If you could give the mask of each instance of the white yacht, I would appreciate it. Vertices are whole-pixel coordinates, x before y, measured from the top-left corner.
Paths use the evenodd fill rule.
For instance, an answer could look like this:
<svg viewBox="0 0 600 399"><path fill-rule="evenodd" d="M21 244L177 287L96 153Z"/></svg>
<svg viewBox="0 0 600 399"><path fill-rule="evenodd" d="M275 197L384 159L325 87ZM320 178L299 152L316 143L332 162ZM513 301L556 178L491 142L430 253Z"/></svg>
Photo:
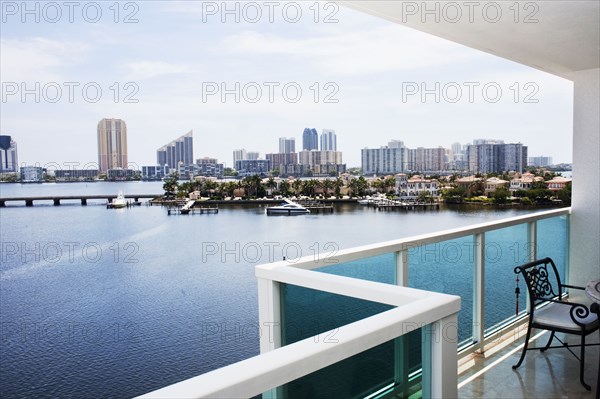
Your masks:
<svg viewBox="0 0 600 399"><path fill-rule="evenodd" d="M278 206L267 207L266 210L267 215L293 215L306 214L310 213L310 210L303 206L299 204L286 200L286 203Z"/></svg>
<svg viewBox="0 0 600 399"><path fill-rule="evenodd" d="M127 206L127 203L125 198L122 192L119 192L117 197L113 199L110 205L111 208L123 208Z"/></svg>

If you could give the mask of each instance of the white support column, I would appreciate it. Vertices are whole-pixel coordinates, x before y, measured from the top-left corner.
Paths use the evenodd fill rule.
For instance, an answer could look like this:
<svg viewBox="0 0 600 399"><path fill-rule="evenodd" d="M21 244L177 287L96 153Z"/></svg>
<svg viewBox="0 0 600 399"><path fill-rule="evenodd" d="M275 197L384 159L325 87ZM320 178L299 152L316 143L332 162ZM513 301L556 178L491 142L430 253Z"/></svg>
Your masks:
<svg viewBox="0 0 600 399"><path fill-rule="evenodd" d="M395 280L396 285L403 286L408 286L408 251L409 250L405 249L400 251L395 252L396 273Z"/></svg>
<svg viewBox="0 0 600 399"><path fill-rule="evenodd" d="M404 396L408 396L408 377L409 371L408 340L408 336L402 336L394 339L394 380L396 384L400 384ZM400 251L395 252L396 275L395 280L396 285L403 286L408 286L408 250L405 249Z"/></svg>
<svg viewBox="0 0 600 399"><path fill-rule="evenodd" d="M260 353L263 354L281 347L282 343L282 326L280 287L278 282L261 278L257 278L258 288L258 308L260 336ZM275 388L267 392L263 393L263 399L275 399L281 396L281 388Z"/></svg>
<svg viewBox="0 0 600 399"><path fill-rule="evenodd" d="M258 286L258 305L259 325L261 333L260 340L260 354L265 353L280 347L282 343L281 338L281 329L282 331L281 316L280 291L278 283L271 280L257 278Z"/></svg>
<svg viewBox="0 0 600 399"><path fill-rule="evenodd" d="M484 348L483 344L484 336L484 303L485 273L485 233L479 233L474 236L474 262L475 260L473 279L473 339L477 344L475 350L477 352L483 352Z"/></svg>
<svg viewBox="0 0 600 399"><path fill-rule="evenodd" d="M572 211L570 230L569 272L566 282L573 285L584 286L587 282L600 278L600 247L597 242L600 232L600 117L598 110L600 106L600 69L596 68L588 70L579 71L573 74L574 86L573 121L573 162Z"/></svg>
<svg viewBox="0 0 600 399"><path fill-rule="evenodd" d="M458 312L424 327L423 330L423 375L422 386L424 398L456 398L458 391L458 362L457 347L458 325L457 318Z"/></svg>

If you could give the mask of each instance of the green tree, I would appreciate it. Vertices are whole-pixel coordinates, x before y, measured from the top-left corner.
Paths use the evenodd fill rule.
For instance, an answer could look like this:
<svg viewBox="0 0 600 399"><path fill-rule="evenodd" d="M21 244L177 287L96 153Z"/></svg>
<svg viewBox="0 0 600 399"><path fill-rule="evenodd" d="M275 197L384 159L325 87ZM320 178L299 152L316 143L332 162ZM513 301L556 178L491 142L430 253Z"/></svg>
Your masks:
<svg viewBox="0 0 600 399"><path fill-rule="evenodd" d="M261 179L259 175L255 174L255 175L245 177L242 181L242 187L244 187L246 192L249 197L260 197L265 195L266 191L262 185Z"/></svg>
<svg viewBox="0 0 600 399"><path fill-rule="evenodd" d="M341 189L344 185L343 180L339 177L335 179L334 184L334 189L335 195L339 198L341 195Z"/></svg>
<svg viewBox="0 0 600 399"><path fill-rule="evenodd" d="M274 178L273 176L270 176L267 181L266 186L267 188L271 190L272 193L276 191L275 190L277 187L277 183Z"/></svg>
<svg viewBox="0 0 600 399"><path fill-rule="evenodd" d="M291 190L290 192L291 186L288 180L285 180L280 183L279 188L281 195L285 196L289 196L291 192Z"/></svg>
<svg viewBox="0 0 600 399"><path fill-rule="evenodd" d="M494 203L499 204L504 204L508 202L508 198L510 197L510 192L507 188L503 187L499 187L493 192L492 196Z"/></svg>
<svg viewBox="0 0 600 399"><path fill-rule="evenodd" d="M174 193L177 191L178 187L178 174L177 172L173 172L164 182L163 187L164 192L165 190L165 195L169 195L170 193Z"/></svg>
<svg viewBox="0 0 600 399"><path fill-rule="evenodd" d="M292 186L294 190L295 195L299 195L301 191L303 184L303 182L299 179L295 179L292 184Z"/></svg>
<svg viewBox="0 0 600 399"><path fill-rule="evenodd" d="M561 200L564 205L569 206L571 205L572 191L572 185L570 181L569 183L567 183L563 189L559 190L555 193L555 197L560 200Z"/></svg>
<svg viewBox="0 0 600 399"><path fill-rule="evenodd" d="M426 190L425 191L421 191L417 197L417 201L423 203L429 203L433 202L433 197L432 197L430 192Z"/></svg>

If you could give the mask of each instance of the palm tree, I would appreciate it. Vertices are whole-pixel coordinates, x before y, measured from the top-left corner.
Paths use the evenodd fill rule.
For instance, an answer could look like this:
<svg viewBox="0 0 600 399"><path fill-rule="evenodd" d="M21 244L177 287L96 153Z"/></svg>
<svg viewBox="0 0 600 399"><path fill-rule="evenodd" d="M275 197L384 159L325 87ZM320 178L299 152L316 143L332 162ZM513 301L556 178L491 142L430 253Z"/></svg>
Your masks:
<svg viewBox="0 0 600 399"><path fill-rule="evenodd" d="M289 181L285 180L280 183L279 188L280 193L284 196L288 196L290 193L290 189L291 187Z"/></svg>
<svg viewBox="0 0 600 399"><path fill-rule="evenodd" d="M388 192L389 192L395 189L396 183L395 177L393 176L387 176L389 177L385 178L384 183L385 191Z"/></svg>
<svg viewBox="0 0 600 399"><path fill-rule="evenodd" d="M271 194L273 194L274 190L277 186L277 183L273 177L274 176L270 176L266 184L267 188L268 188L271 190Z"/></svg>
<svg viewBox="0 0 600 399"><path fill-rule="evenodd" d="M301 180L297 179L292 183L292 186L296 195L298 195L300 192L303 184Z"/></svg>
<svg viewBox="0 0 600 399"><path fill-rule="evenodd" d="M337 178L336 178L333 184L334 184L335 194L338 197L340 197L341 193L341 189L344 185L343 179L339 177Z"/></svg>
<svg viewBox="0 0 600 399"><path fill-rule="evenodd" d="M329 179L325 179L322 183L323 185L325 196L329 196L330 192L330 190L334 188L334 183L333 181Z"/></svg>

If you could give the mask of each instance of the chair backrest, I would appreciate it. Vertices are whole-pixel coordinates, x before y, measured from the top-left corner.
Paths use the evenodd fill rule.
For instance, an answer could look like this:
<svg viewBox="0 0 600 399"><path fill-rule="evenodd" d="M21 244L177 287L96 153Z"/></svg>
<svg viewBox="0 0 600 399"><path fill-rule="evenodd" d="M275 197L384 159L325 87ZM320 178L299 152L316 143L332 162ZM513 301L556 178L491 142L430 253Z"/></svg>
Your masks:
<svg viewBox="0 0 600 399"><path fill-rule="evenodd" d="M563 295L563 288L558 271L552 259L548 257L516 267L513 271L517 274L521 273L528 290L530 303L532 310L539 304L548 299L559 298Z"/></svg>

